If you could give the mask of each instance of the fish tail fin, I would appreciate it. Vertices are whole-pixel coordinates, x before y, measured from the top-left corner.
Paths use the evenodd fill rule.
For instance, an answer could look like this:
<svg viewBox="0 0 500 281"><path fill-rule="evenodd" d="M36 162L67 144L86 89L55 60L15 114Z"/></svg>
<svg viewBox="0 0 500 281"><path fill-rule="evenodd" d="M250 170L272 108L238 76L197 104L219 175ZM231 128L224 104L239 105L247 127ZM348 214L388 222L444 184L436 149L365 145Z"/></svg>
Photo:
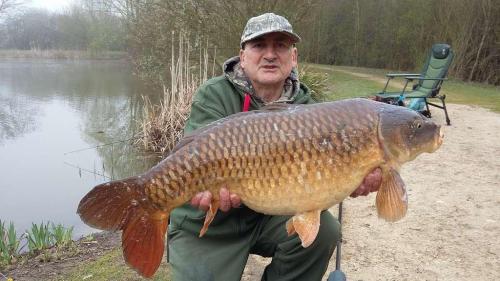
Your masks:
<svg viewBox="0 0 500 281"><path fill-rule="evenodd" d="M78 207L78 213L83 221L87 224L98 229L113 231L122 230L122 245L125 261L142 275L149 278L155 273L161 262L163 255L166 229L168 224L169 212L163 211L154 207L147 197L144 186L140 184L138 176L126 179L102 184L97 186L82 199Z"/></svg>
<svg viewBox="0 0 500 281"><path fill-rule="evenodd" d="M394 222L399 220L406 215L408 204L408 200L405 185L399 174L396 170L390 168L383 172L383 177L381 185L376 197L376 204L378 216L388 221Z"/></svg>
<svg viewBox="0 0 500 281"><path fill-rule="evenodd" d="M125 227L122 234L122 245L125 261L142 275L149 278L156 272L162 260L165 246L165 235L168 224L168 213L157 211L156 213L140 214L136 214Z"/></svg>

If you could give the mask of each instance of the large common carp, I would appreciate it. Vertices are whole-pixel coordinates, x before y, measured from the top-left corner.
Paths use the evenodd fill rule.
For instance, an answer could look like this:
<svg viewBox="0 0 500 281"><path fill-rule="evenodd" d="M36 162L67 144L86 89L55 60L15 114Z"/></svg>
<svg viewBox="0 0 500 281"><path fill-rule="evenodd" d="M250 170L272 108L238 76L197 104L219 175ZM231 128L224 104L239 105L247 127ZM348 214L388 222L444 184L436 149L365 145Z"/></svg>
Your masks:
<svg viewBox="0 0 500 281"><path fill-rule="evenodd" d="M200 231L200 237L204 234L217 211L219 190L223 185L239 196L244 204L255 211L272 215L292 215L286 226L289 235L298 234L305 248L315 240L319 227L320 212L340 202L354 191L369 172L378 167L382 168L383 180L375 200L379 216L390 221L396 221L405 215L407 208L407 197L404 184L398 173L401 164L410 161L423 152L434 152L442 144L443 136L440 127L413 110L364 99L351 99L340 101L309 105L270 106L262 110L240 113L224 118L186 136L164 160L142 175L98 185L81 200L78 211L83 221L93 227L106 230L122 230L122 244L125 261L143 275L149 277L153 275L160 263L163 255L165 234L169 215L172 210L188 201L197 193L204 190L210 190L214 196L203 227Z"/></svg>

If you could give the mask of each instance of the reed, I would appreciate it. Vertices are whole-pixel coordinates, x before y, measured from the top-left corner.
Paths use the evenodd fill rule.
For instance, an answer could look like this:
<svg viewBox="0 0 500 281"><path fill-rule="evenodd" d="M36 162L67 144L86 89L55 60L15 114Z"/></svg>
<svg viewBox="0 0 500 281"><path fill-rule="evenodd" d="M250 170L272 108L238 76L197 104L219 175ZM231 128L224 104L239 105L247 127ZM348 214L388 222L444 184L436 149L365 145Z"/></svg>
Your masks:
<svg viewBox="0 0 500 281"><path fill-rule="evenodd" d="M183 34L179 34L179 39L177 55L173 43L172 47L170 71L170 84L168 88L163 82L163 95L159 104L154 104L146 97L144 97L144 104L143 117L140 124L142 137L138 139L136 143L142 145L144 149L165 154L173 148L183 135L183 128L189 116L194 93L201 83L207 80L208 66L208 54L207 49L199 51L199 63L194 68L190 63L190 54L192 51L189 40Z"/></svg>

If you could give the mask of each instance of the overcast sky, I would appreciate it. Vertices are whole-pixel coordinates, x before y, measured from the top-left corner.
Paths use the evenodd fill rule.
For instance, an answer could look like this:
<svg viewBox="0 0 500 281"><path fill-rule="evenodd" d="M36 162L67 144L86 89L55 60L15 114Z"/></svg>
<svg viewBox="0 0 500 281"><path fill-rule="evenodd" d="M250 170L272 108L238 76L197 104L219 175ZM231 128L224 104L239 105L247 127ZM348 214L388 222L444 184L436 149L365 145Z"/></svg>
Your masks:
<svg viewBox="0 0 500 281"><path fill-rule="evenodd" d="M74 0L33 0L29 1L26 1L26 6L40 8L45 9L56 12L57 11L61 11L68 7L72 3L76 1Z"/></svg>

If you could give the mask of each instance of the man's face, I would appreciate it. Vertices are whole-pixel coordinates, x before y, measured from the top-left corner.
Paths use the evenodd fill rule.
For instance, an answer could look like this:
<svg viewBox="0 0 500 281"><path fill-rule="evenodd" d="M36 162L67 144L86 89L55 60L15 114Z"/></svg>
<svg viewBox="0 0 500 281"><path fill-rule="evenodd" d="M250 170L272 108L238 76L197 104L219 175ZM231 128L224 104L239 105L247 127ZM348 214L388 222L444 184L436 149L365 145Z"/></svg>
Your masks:
<svg viewBox="0 0 500 281"><path fill-rule="evenodd" d="M291 38L284 34L280 33L270 33L245 43L244 49L240 50L240 57L241 65L245 73L252 83L254 87L270 86L282 84L290 74L293 67L297 67L297 50L293 45Z"/></svg>

